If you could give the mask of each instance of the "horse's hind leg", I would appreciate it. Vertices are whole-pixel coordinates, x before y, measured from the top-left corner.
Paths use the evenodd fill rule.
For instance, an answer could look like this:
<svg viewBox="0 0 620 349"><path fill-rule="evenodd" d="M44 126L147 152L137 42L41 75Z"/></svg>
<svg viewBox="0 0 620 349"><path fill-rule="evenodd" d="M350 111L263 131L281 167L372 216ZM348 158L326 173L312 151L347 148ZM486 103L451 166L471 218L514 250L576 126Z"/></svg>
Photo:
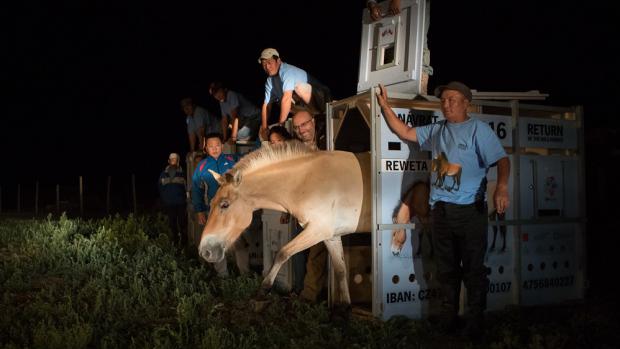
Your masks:
<svg viewBox="0 0 620 349"><path fill-rule="evenodd" d="M337 293L333 302L331 312L331 320L336 324L345 322L351 317L351 300L348 285L347 272L341 238L337 237L324 241L331 258L334 273L334 277L337 288Z"/></svg>
<svg viewBox="0 0 620 349"><path fill-rule="evenodd" d="M339 304L348 305L351 303L348 285L346 266L344 258L344 253L341 238L337 237L324 241L329 253L334 270L334 274L338 292L338 293L334 302Z"/></svg>

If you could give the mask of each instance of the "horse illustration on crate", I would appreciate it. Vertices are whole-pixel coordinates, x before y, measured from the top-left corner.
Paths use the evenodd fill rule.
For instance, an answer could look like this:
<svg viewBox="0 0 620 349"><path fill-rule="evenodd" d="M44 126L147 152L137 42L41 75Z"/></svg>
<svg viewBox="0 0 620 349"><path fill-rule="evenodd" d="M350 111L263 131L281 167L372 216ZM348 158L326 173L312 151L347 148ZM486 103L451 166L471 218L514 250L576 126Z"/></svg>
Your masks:
<svg viewBox="0 0 620 349"><path fill-rule="evenodd" d="M406 193L395 210L393 216L393 222L396 224L405 224L410 223L416 216L421 224L421 228L419 234L419 241L417 250L415 254L417 256L421 255L422 249L422 242L425 235L429 236L430 250L431 257L433 253L433 245L429 235L430 231L430 211L429 198L430 188L428 183L420 181L413 184ZM399 256L407 239L406 229L400 228L392 231L391 251L394 256Z"/></svg>

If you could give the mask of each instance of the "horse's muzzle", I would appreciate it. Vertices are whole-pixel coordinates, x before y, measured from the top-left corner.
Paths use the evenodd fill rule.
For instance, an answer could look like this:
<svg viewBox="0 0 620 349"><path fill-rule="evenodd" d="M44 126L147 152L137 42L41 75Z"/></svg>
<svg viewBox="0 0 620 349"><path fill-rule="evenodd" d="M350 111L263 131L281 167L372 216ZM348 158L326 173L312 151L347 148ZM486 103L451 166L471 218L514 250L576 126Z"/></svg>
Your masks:
<svg viewBox="0 0 620 349"><path fill-rule="evenodd" d="M220 262L224 258L225 254L225 250L223 244L213 239L206 238L201 241L199 248L199 253L201 257L210 263L215 263Z"/></svg>

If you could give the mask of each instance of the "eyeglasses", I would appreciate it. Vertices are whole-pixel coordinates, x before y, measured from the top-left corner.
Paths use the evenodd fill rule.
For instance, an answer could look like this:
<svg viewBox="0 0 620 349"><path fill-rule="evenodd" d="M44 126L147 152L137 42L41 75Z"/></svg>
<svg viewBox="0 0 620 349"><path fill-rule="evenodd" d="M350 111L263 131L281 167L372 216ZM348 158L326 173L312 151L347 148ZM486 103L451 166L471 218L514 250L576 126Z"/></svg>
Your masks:
<svg viewBox="0 0 620 349"><path fill-rule="evenodd" d="M298 125L294 125L293 128L295 130L299 130L300 128L304 128L309 125L309 123L313 121L314 119L312 118Z"/></svg>

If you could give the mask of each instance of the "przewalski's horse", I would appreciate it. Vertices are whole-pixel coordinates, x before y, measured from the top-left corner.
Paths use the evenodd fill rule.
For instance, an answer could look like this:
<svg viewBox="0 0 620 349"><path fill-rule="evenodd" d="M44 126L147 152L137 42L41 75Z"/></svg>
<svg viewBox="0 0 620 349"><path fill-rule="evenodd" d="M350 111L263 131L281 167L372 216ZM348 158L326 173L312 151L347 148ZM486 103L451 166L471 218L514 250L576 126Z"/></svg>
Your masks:
<svg viewBox="0 0 620 349"><path fill-rule="evenodd" d="M393 221L396 224L406 224L411 222L414 217L417 217L422 226L419 235L420 237L417 251L414 255L420 255L423 236L430 231L430 214L429 195L430 191L429 184L422 181L420 181L413 184L403 197L399 205L394 212ZM399 255L407 238L405 229L397 229L392 232L391 252L396 256ZM433 252L432 241L431 243L431 256Z"/></svg>
<svg viewBox="0 0 620 349"><path fill-rule="evenodd" d="M325 243L333 265L338 293L333 302L337 305L349 306L350 301L341 236L350 233L371 231L370 158L369 153L357 155L340 151L313 151L298 141L291 141L281 145L263 147L246 155L229 171L222 176L212 173L221 185L212 201L209 216L201 237L199 252L204 259L212 263L221 261L227 251L251 222L253 210L267 209L288 212L297 218L304 230L278 251L272 267L263 280L262 291L270 290L280 268L291 256L320 242Z"/></svg>
<svg viewBox="0 0 620 349"><path fill-rule="evenodd" d="M432 160L431 167L433 172L437 171L437 177L434 185L438 187L444 186L445 177L448 176L453 178L453 182L451 187L444 187L449 191L454 190L458 190L460 187L460 180L462 168L459 164L450 163L447 158L446 154L442 151L438 156L438 157Z"/></svg>

